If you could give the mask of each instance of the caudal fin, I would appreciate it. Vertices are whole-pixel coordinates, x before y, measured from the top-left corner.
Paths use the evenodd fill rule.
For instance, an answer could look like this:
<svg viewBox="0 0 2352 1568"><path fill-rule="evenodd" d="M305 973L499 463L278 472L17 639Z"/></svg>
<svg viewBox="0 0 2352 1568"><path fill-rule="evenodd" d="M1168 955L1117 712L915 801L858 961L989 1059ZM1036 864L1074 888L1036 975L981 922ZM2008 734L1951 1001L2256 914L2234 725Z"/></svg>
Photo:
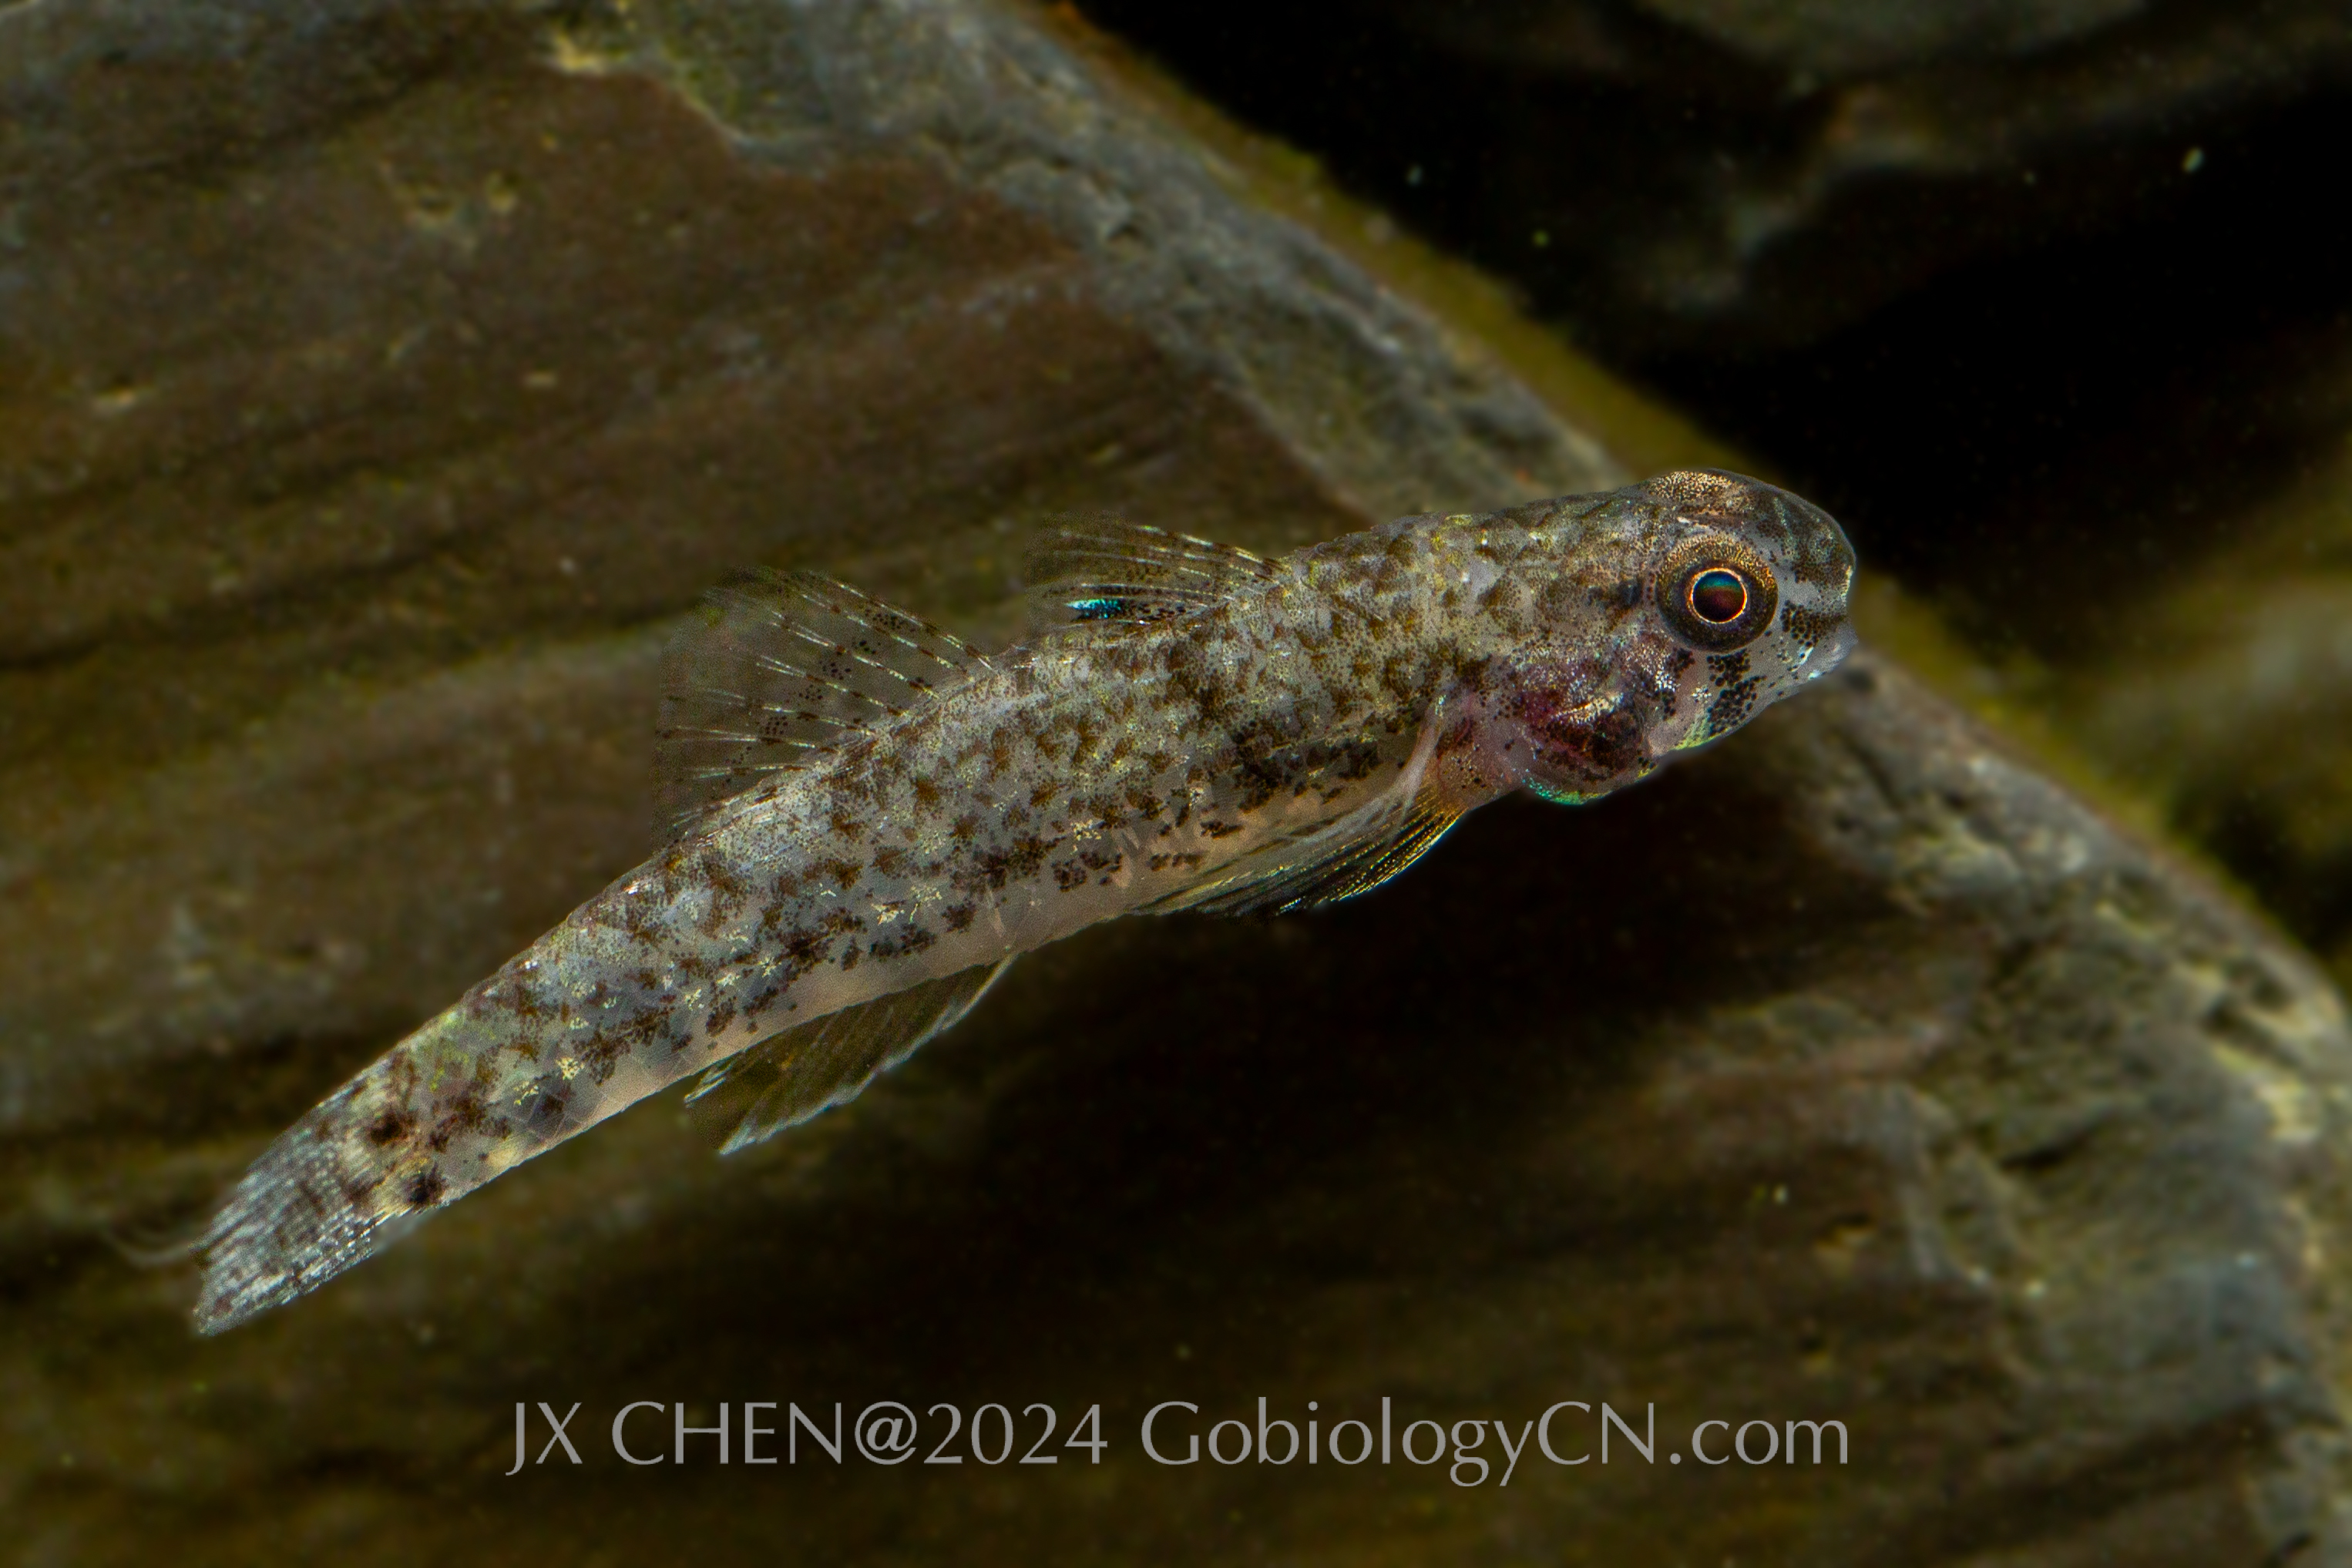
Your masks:
<svg viewBox="0 0 2352 1568"><path fill-rule="evenodd" d="M381 1172L347 1170L346 1142L335 1133L349 1124L352 1102L365 1085L357 1080L304 1116L272 1145L234 1186L199 1243L204 1270L202 1292L193 1312L198 1333L215 1334L310 1291L374 1253L378 1231L392 1216L375 1198L384 1186Z"/></svg>

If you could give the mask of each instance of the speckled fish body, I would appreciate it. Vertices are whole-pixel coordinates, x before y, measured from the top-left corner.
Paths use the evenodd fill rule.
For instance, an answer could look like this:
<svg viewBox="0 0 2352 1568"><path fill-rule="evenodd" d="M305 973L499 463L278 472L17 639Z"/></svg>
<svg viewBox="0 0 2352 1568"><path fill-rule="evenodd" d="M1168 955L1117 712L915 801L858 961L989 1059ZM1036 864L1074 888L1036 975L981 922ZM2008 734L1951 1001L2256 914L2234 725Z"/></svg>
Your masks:
<svg viewBox="0 0 2352 1568"><path fill-rule="evenodd" d="M987 660L917 622L817 579L787 579L718 612L701 632L735 647L672 727L687 808L681 834L335 1092L269 1148L230 1194L207 1236L198 1327L212 1333L295 1297L371 1254L390 1225L446 1204L575 1133L697 1071L745 1094L739 1145L836 1104L967 1009L1006 960L1100 920L1139 910L1276 911L1353 895L1402 870L1465 811L1518 787L1571 801L1602 795L1720 736L1844 657L1853 553L1834 521L1798 497L1735 476L1686 470L1614 494L1549 500L1483 516L1412 517L1273 561L1150 530L1108 527L1072 535L1044 600L1072 622Z"/></svg>

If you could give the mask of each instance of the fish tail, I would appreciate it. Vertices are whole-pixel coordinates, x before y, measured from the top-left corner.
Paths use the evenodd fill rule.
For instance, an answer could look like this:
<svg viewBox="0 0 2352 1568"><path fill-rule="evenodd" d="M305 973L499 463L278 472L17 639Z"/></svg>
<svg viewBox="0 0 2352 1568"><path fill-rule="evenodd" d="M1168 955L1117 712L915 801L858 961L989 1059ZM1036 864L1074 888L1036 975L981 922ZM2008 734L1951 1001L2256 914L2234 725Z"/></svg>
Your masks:
<svg viewBox="0 0 2352 1568"><path fill-rule="evenodd" d="M240 1179L216 1214L200 1242L205 1280L194 1313L198 1333L215 1334L258 1313L289 1301L372 1255L377 1249L377 1231L394 1217L375 1197L386 1187L382 1173L352 1161L347 1140L338 1135L366 1084L356 1079L284 1133Z"/></svg>
<svg viewBox="0 0 2352 1568"><path fill-rule="evenodd" d="M381 1249L426 1212L447 1203L579 1128L564 1112L571 1102L538 1103L526 1087L520 1096L495 1071L507 1037L479 1009L462 1003L432 1020L304 1115L268 1147L230 1190L198 1244L205 1276L194 1315L198 1333L215 1333L310 1291Z"/></svg>

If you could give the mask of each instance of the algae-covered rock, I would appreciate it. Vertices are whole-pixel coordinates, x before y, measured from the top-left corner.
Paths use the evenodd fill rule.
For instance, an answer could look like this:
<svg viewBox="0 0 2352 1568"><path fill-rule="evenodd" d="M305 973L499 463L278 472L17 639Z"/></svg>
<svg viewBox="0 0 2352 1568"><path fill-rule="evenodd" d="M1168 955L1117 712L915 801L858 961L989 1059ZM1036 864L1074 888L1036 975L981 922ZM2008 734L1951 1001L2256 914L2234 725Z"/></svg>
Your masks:
<svg viewBox="0 0 2352 1568"><path fill-rule="evenodd" d="M974 0L594 7L73 5L0 10L5 214L0 231L0 832L1 1504L27 1561L549 1559L1582 1561L2218 1564L2338 1555L2351 1042L2335 992L2285 941L2046 779L1878 656L1640 790L1581 812L1512 801L1478 815L1410 876L1352 906L1275 924L1129 920L1024 961L968 1024L850 1106L727 1163L665 1098L513 1175L316 1296L215 1341L188 1333L189 1271L146 1260L286 1120L644 852L655 651L701 587L738 562L821 566L979 635L1007 634L1018 533L1041 511L1090 506L1275 549L1391 515L1612 484L1668 430L1612 390L1573 423L1486 350L1360 266L1363 214L1291 202L1066 17ZM902 1401L949 1466L832 1457L790 1417ZM1316 1425L1309 1459L1222 1463L1259 1419ZM1521 329L1500 350L1549 387L1603 387ZM1709 1462L1832 1420L1822 1461ZM1395 1449L1353 1469L1324 1443L1388 1413Z"/></svg>

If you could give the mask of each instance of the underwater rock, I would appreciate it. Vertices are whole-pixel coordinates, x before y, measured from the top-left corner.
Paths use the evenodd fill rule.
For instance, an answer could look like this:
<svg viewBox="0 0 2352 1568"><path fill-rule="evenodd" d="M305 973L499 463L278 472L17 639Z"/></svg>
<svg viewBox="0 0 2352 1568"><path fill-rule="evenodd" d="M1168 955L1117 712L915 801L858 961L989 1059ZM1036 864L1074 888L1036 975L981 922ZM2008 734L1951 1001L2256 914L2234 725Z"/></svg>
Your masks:
<svg viewBox="0 0 2352 1568"><path fill-rule="evenodd" d="M188 1271L123 1261L215 1193L287 1119L645 852L655 653L672 617L735 563L817 566L980 635L1006 635L1018 528L1043 510L1096 506L1273 550L1402 512L1613 485L1629 460L1540 402L1498 361L1291 222L1066 17L971 0L561 7L44 4L0 11L7 206L0 215L0 1497L28 1557L239 1562L289 1550L359 1563L542 1553L1053 1561L1091 1556L1638 1561L1668 1538L1696 1562L2224 1564L2338 1554L2352 1051L2336 994L2296 950L1873 656L1645 788L1589 810L1498 805L1387 890L1332 912L1262 925L1187 918L1108 926L1024 962L969 1022L849 1106L728 1163L664 1100L564 1146L298 1307L212 1342L187 1334ZM1055 1467L948 1466L741 1462L750 1401L856 1413L882 1399L929 1406L1055 1407ZM1251 1426L1442 1421L1445 1463L1159 1466L1137 1441L1147 1409ZM1709 1421L1844 1423L1846 1463L1706 1464L1692 1429ZM630 1468L608 1434L636 1400L640 1453L729 1409L734 1459ZM1551 1433L1563 1459L1612 1435L1611 1461L1569 1469L1524 1448L1506 1488L1500 1442L1569 1399ZM509 1478L518 1401L541 1449L549 1402L582 1451ZM1058 1447L1093 1405L1108 1452ZM1655 1436L1637 1460L1600 1406ZM1453 1462L1468 1420L1488 1470Z"/></svg>
<svg viewBox="0 0 2352 1568"><path fill-rule="evenodd" d="M1120 507L1276 549L1407 512L1607 486L1631 476L1496 369L1295 231L1226 195L1197 156L1092 87L1026 28L973 42L952 10L685 8L629 26L476 6L240 14L177 8L152 30L115 12L47 5L5 16L11 150L5 403L0 403L0 647L12 739L5 760L0 1130L42 1131L116 1107L109 1084L187 1068L180 1092L209 1097L219 1055L263 1042L350 1052L538 932L651 841L644 751L657 633L632 636L744 562L818 566L953 619L1003 612L1024 524L1059 507ZM757 50L729 42L722 23L774 35Z"/></svg>

